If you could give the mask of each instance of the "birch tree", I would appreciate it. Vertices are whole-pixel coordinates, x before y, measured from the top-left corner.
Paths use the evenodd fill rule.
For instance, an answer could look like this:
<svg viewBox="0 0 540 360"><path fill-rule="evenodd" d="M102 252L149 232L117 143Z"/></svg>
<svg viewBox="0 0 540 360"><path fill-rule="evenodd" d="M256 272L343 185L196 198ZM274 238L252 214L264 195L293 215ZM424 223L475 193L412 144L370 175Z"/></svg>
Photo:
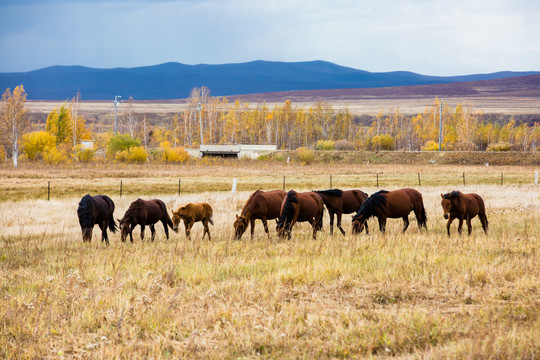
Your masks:
<svg viewBox="0 0 540 360"><path fill-rule="evenodd" d="M25 106L27 95L22 85L18 85L14 90L12 94L8 87L2 96L0 111L0 136L6 150L12 156L14 168L18 166L19 147L22 135L26 132L30 125L29 117L27 115L27 110Z"/></svg>

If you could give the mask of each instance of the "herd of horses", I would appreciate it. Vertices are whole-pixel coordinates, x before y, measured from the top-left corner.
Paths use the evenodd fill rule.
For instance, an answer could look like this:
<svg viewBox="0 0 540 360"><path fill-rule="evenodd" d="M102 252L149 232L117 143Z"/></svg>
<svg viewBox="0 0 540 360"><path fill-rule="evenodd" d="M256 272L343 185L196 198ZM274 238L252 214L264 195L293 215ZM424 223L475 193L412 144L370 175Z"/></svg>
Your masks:
<svg viewBox="0 0 540 360"><path fill-rule="evenodd" d="M268 220L276 220L276 232L280 238L291 238L292 227L298 222L308 222L312 226L314 240L318 231L323 230L323 221L324 207L328 210L330 218L330 234L333 235L334 214L337 220L337 227L344 235L345 232L341 226L342 215L355 213L352 218L352 233L357 234L364 231L368 234L368 219L374 217L378 219L380 232L385 233L387 218L402 218L404 223L403 232L407 230L409 223L409 213L414 212L420 230L427 227L427 217L421 193L414 189L406 188L393 191L380 190L370 196L361 190L345 190L335 189L303 192L275 190L269 191L256 190L251 195L233 224L235 239L240 239L250 225L253 239L256 219L262 221L265 231L269 236ZM128 235L133 243L132 232L138 224L141 228L141 239L143 239L146 225L150 228L152 242L155 237L155 223L162 222L167 239L169 239L169 227L177 233L180 221L184 222L186 238L190 238L191 228L195 222L202 222L204 228L203 239L206 234L211 239L208 223L213 224L213 209L208 203L191 203L171 211L171 218L163 201L158 199L148 200L138 199L132 202L117 226L113 215L115 208L113 201L106 195L91 196L87 194L80 200L77 212L84 242L91 241L94 225L98 225L102 232L102 242L109 244L107 229L114 233L119 229L122 242L126 241ZM461 236L464 219L467 222L469 236L472 231L471 219L478 216L485 234L489 229L483 200L477 193L465 194L458 191L441 194L441 204L447 224L447 232L450 236L450 226L455 219L459 220L458 231Z"/></svg>

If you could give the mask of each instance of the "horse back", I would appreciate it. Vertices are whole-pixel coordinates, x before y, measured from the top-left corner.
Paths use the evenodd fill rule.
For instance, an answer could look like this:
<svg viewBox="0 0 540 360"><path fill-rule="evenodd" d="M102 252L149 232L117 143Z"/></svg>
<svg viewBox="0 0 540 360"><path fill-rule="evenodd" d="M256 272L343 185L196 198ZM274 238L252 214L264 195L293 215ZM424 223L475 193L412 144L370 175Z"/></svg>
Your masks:
<svg viewBox="0 0 540 360"><path fill-rule="evenodd" d="M113 202L108 196L104 195L97 195L92 198L92 213L95 223L100 223L105 220L109 218L114 211L115 207Z"/></svg>
<svg viewBox="0 0 540 360"><path fill-rule="evenodd" d="M308 192L304 193L297 193L299 204L298 217L297 221L301 222L304 221L309 221L312 219L317 217L323 210L324 202L321 196L314 192Z"/></svg>
<svg viewBox="0 0 540 360"><path fill-rule="evenodd" d="M360 190L348 190L343 192L342 199L342 213L347 214L357 212L361 206L364 201L368 198L367 194Z"/></svg>
<svg viewBox="0 0 540 360"><path fill-rule="evenodd" d="M269 220L279 218L282 203L287 193L281 190L274 190L265 192L258 190L248 199L248 201L244 207L242 214L249 210L250 218L257 219L265 218Z"/></svg>
<svg viewBox="0 0 540 360"><path fill-rule="evenodd" d="M466 204L466 215L472 218L480 213L485 213L485 206L483 200L479 195L474 193L469 193L471 194L462 194L462 196L465 200Z"/></svg>
<svg viewBox="0 0 540 360"><path fill-rule="evenodd" d="M413 189L408 188L392 191L385 194L384 195L387 201L388 211L387 217L392 218L399 218L407 215L416 208L422 208L423 206L422 195L417 191Z"/></svg>

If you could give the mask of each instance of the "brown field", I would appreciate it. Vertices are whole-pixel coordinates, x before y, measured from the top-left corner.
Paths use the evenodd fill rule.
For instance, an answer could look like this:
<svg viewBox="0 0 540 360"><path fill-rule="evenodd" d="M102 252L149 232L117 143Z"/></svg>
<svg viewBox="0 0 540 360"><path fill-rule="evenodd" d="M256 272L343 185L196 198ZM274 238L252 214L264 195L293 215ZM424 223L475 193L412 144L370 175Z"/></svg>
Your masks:
<svg viewBox="0 0 540 360"><path fill-rule="evenodd" d="M534 182L534 166L387 165L330 163L306 166L238 161L204 165L97 166L51 168L25 164L16 171L4 165L0 168L0 356L4 358L236 358L418 358L537 359L540 355L540 192ZM375 220L370 220L370 235L350 236L350 215L344 216L345 236L328 234L328 214L324 219L326 231L312 241L308 225L294 227L292 240L277 240L273 223L269 223L271 236L266 238L258 221L255 240L233 241L232 223L250 193L257 188L281 188L284 175L288 189L328 188L330 174L335 188L360 188L371 194L377 190L374 176L379 172L381 188L415 187L423 194L428 216L428 232L418 230L413 221L407 233L401 234L401 220L390 220L386 235L379 234ZM167 241L160 225L156 226L157 236L153 243L139 239L139 227L134 232L134 244L121 242L118 234L110 236L111 246L100 243L97 229L90 244L82 242L76 212L78 201L86 192L107 192L116 203L115 217L119 218L136 197L160 197L170 209L188 202L206 201L213 205L215 225L210 227L213 241L202 240L202 224L195 224L191 241L186 240L182 228ZM473 219L473 235L458 236L455 223L448 238L440 205L440 193L455 189L479 193L485 199L490 228L488 237L483 234L478 219ZM238 178L239 192L230 193L232 178ZM52 180L51 201L46 200L46 182ZM125 193L119 198L118 181L124 179ZM178 177L182 179L182 193L177 195ZM467 186L462 186L462 172L467 174ZM423 174L422 186L418 186L417 173ZM504 185L500 186L500 173L505 173Z"/></svg>

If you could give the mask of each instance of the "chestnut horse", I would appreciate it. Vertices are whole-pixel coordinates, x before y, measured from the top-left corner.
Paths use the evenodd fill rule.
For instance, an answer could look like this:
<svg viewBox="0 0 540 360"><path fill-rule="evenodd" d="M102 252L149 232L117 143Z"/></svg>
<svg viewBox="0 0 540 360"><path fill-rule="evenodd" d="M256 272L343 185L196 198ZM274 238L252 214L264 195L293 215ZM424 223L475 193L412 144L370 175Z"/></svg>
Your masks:
<svg viewBox="0 0 540 360"><path fill-rule="evenodd" d="M212 207L207 203L190 203L177 209L177 211L171 210L173 217L172 216L173 230L178 231L180 220L183 220L185 228L185 233L187 238L191 240L190 235L191 229L195 222L202 222L204 227L203 240L206 233L211 241L211 236L209 230L208 223L215 225L212 218L213 212Z"/></svg>
<svg viewBox="0 0 540 360"><path fill-rule="evenodd" d="M364 201L368 198L368 194L360 190L349 190L343 191L339 189L316 191L315 192L321 196L327 209L328 209L330 220L330 235L333 235L334 214L336 214L337 220L337 227L344 236L346 232L342 229L341 224L342 214L348 214L357 212ZM366 222L366 235L368 232L368 227Z"/></svg>
<svg viewBox="0 0 540 360"><path fill-rule="evenodd" d="M131 203L123 218L118 220L121 233L121 239L124 243L128 234L129 234L131 243L133 241L132 232L136 225L140 225L141 229L141 240L144 240L145 225L149 225L151 232L151 241L154 241L155 235L155 229L154 224L161 220L168 241L169 237L168 226L173 228L172 222L168 214L165 204L160 199L148 200L149 201L140 199L140 198Z"/></svg>
<svg viewBox="0 0 540 360"><path fill-rule="evenodd" d="M274 190L265 192L257 189L248 199L243 208L240 216L236 215L236 219L234 223L235 235L235 239L239 240L243 234L247 229L249 223L251 226L251 239L254 235L255 225L255 219L260 219L263 224L265 232L269 235L267 220L279 218L282 202L286 194L285 191L279 190Z"/></svg>
<svg viewBox="0 0 540 360"><path fill-rule="evenodd" d="M313 228L313 238L316 239L316 233L318 230L322 230L322 221L324 209L324 203L320 195L314 192L297 193L296 191L292 190L287 193L281 204L280 216L276 228L278 236L282 238L286 236L290 239L292 228L296 222L309 222Z"/></svg>
<svg viewBox="0 0 540 360"><path fill-rule="evenodd" d="M362 205L352 220L353 233L358 233L362 232L368 218L375 216L378 218L380 231L383 233L385 232L387 218L402 218L404 223L403 233L407 230L409 223L408 216L411 211L414 211L419 228L425 227L427 229L426 222L427 218L421 194L416 190L408 188L392 191L382 190L370 196Z"/></svg>
<svg viewBox="0 0 540 360"><path fill-rule="evenodd" d="M485 233L487 235L488 227L488 222L485 210L485 205L483 200L479 195L474 193L464 194L458 191L453 191L450 193L440 195L442 199L441 203L444 213L444 218L448 219L447 226L447 232L450 236L450 226L454 219L459 219L458 232L461 236L462 230L463 220L466 220L468 228L468 235L470 235L472 231L471 219L478 215Z"/></svg>
<svg viewBox="0 0 540 360"><path fill-rule="evenodd" d="M94 224L98 224L102 232L102 243L104 240L108 246L109 242L107 232L107 228L114 233L116 232L117 228L113 215L115 207L114 203L107 195L97 195L93 197L87 194L80 200L77 212L82 232L83 242L91 241Z"/></svg>

